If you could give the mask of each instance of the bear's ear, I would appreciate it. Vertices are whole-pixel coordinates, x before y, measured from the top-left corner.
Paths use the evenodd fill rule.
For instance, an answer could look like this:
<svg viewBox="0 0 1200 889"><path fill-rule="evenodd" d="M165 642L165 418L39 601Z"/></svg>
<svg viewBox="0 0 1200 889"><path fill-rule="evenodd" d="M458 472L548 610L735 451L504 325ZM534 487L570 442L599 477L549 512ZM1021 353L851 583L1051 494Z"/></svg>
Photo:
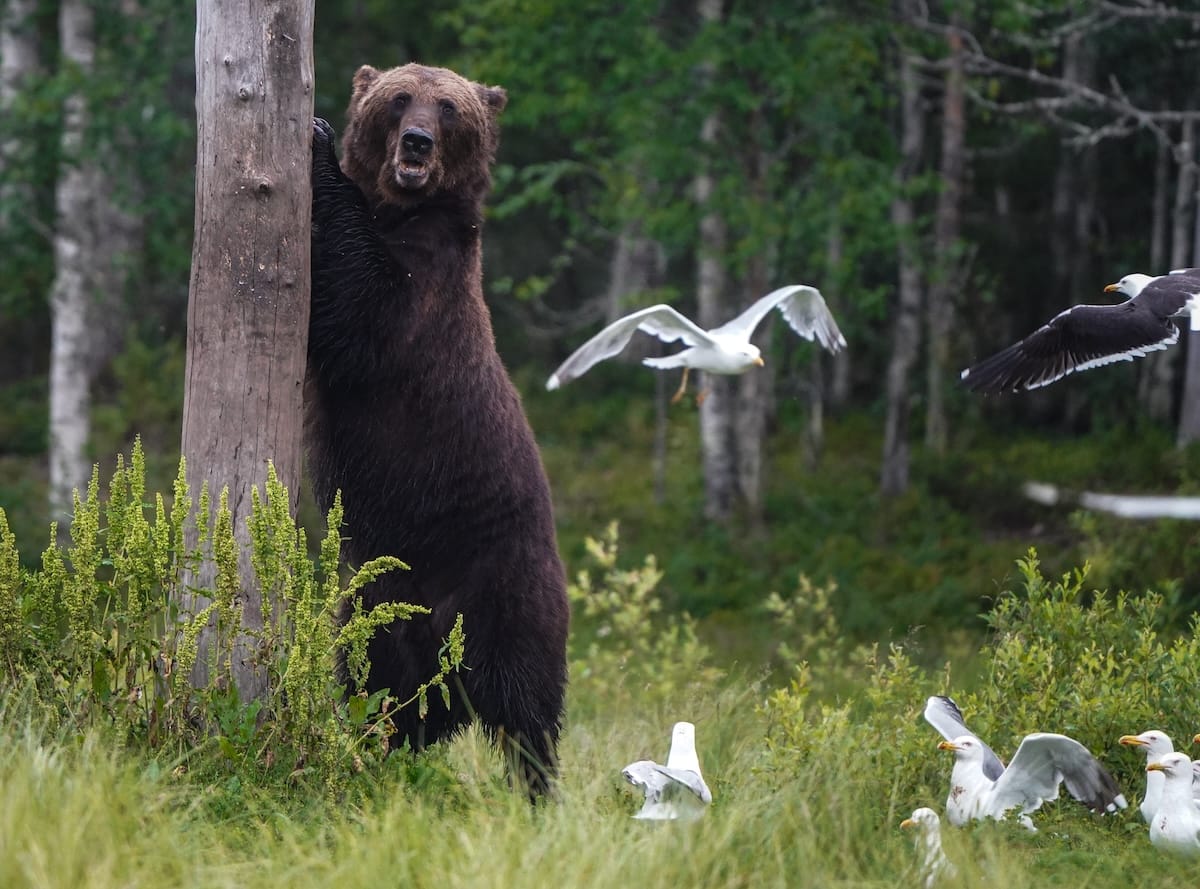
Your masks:
<svg viewBox="0 0 1200 889"><path fill-rule="evenodd" d="M353 78L353 96L357 98L361 97L378 79L380 75L380 71L369 65L363 65L356 72Z"/></svg>
<svg viewBox="0 0 1200 889"><path fill-rule="evenodd" d="M475 84L476 90L481 100L488 109L492 116L499 114L505 107L507 103L507 93L502 87L491 87L480 84Z"/></svg>

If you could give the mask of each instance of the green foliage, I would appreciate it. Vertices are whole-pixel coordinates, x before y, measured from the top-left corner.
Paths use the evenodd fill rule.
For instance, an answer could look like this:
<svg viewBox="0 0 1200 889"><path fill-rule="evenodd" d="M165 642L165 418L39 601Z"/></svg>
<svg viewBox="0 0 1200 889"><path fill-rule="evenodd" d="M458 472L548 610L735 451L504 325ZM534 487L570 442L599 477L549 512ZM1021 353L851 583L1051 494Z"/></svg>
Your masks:
<svg viewBox="0 0 1200 889"><path fill-rule="evenodd" d="M345 695L334 681L334 651L345 647L357 686L367 674L366 641L381 626L429 612L400 602L363 610L358 592L383 572L406 568L397 558L380 558L366 563L341 586L338 561L342 511L339 497L329 515L317 566L308 555L306 535L291 518L288 493L270 466L264 493L252 490L248 557L264 602L263 627L253 628L244 619L239 547L225 490L221 492L214 517L206 487L195 511L182 460L169 502L160 493L147 503L145 457L138 441L127 464L120 455L103 504L97 468L84 497L77 495L65 552L54 525L39 570L22 570L16 541L0 508L0 684L9 695L25 695L40 718L78 733L98 724L114 728L124 741L184 752L215 736L220 752L243 771L270 770L277 764L297 776L309 770L332 789L346 773L387 752L388 713L407 705L424 711L430 690L449 695L448 676L461 665L464 642L461 616L428 680L409 701L396 701L385 693ZM264 672L267 688L262 700L239 701L234 672L236 658ZM210 588L193 586L209 570Z"/></svg>
<svg viewBox="0 0 1200 889"><path fill-rule="evenodd" d="M1130 798L1143 786L1145 765L1139 757L1118 752L1117 738L1154 728L1164 731L1184 745L1200 722L1200 707L1193 690L1200 686L1200 640L1195 621L1183 635L1170 630L1159 593L1110 594L1085 588L1086 566L1051 582L1041 574L1035 552L1017 563L1023 588L1001 594L986 617L991 634L977 653L978 686L969 692L952 686L949 667L940 676L914 664L909 645L893 644L883 657L874 646L846 654L829 607L828 592L803 581L792 600L773 595L766 604L790 639L783 651L792 664L790 684L769 694L762 710L770 726L771 768L786 770L831 768L830 751L855 750L871 763L871 773L887 775L892 789L872 802L881 815L944 798L948 765L934 750L938 735L919 717L928 694L949 693L963 709L970 726L1002 755L1010 754L1028 731L1055 731L1075 737L1107 763ZM1044 817L1057 821L1079 816L1068 805L1050 808Z"/></svg>
<svg viewBox="0 0 1200 889"><path fill-rule="evenodd" d="M568 585L568 598L575 608L574 650L571 662L571 684L584 686L601 699L611 702L617 694L631 695L643 703L673 700L713 682L721 673L711 663L711 651L698 639L695 622L685 611L667 621L661 620L662 604L655 591L662 577L653 556L648 556L640 567L625 569L618 566L618 526L612 522L600 538L587 538L586 546L593 568L580 570L574 582ZM582 645L580 635L589 640Z"/></svg>

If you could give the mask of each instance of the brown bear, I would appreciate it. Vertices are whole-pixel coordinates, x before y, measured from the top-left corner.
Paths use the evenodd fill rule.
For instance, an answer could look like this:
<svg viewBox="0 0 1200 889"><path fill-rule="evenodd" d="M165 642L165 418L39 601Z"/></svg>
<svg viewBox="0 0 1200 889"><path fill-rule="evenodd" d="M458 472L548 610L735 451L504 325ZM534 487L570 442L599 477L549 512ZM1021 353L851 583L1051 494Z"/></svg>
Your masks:
<svg viewBox="0 0 1200 889"><path fill-rule="evenodd" d="M454 676L450 709L433 695L424 721L410 705L395 716L396 735L418 748L452 734L476 716L508 757L509 775L535 796L545 792L554 773L565 686L568 608L547 480L521 401L500 360L482 290L481 230L498 136L497 118L507 101L505 90L472 82L447 69L408 64L388 71L362 66L354 76L339 168L328 123L313 122L312 307L309 342L306 439L317 504L326 511L340 489L344 508L343 556L352 566L385 554L402 558L412 570L389 572L361 592L365 606L397 600L428 606L432 615L394 623L370 642L368 691L386 688L403 701L436 670L439 648L461 611L466 635L465 668Z"/></svg>

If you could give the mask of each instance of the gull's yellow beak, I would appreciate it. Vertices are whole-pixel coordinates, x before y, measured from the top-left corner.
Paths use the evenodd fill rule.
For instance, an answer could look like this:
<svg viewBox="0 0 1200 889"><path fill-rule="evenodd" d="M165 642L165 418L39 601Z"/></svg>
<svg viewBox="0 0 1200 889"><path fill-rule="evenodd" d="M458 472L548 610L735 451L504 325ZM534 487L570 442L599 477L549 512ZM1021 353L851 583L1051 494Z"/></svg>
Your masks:
<svg viewBox="0 0 1200 889"><path fill-rule="evenodd" d="M900 827L904 829L912 828L916 826L917 822L910 818L906 818L900 823Z"/></svg>
<svg viewBox="0 0 1200 889"><path fill-rule="evenodd" d="M1200 732L1193 737L1193 744L1200 743Z"/></svg>
<svg viewBox="0 0 1200 889"><path fill-rule="evenodd" d="M755 358L753 363L758 366L761 367L765 365L764 359L760 356Z"/></svg>
<svg viewBox="0 0 1200 889"><path fill-rule="evenodd" d="M1125 735L1118 740L1121 745L1132 746L1146 746L1146 742L1137 736Z"/></svg>
<svg viewBox="0 0 1200 889"><path fill-rule="evenodd" d="M1166 772L1166 768L1160 762L1149 763L1146 767L1146 771Z"/></svg>
<svg viewBox="0 0 1200 889"><path fill-rule="evenodd" d="M941 750L956 751L959 749L952 741L943 740L937 745L937 749Z"/></svg>
<svg viewBox="0 0 1200 889"><path fill-rule="evenodd" d="M1104 287L1104 292L1114 292L1120 290L1120 285L1115 283L1113 284L1109 284Z"/></svg>

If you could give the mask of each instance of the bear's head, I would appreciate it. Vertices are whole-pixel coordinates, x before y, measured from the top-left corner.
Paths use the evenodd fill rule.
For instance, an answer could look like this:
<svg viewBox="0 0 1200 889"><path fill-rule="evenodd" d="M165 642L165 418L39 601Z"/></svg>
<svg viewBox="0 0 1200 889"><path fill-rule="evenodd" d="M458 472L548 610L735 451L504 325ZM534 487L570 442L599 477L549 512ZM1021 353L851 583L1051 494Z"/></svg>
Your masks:
<svg viewBox="0 0 1200 889"><path fill-rule="evenodd" d="M406 205L447 197L480 202L490 187L490 169L499 141L498 115L508 101L504 89L472 82L447 69L411 64L383 71L364 65L356 71L343 139L343 168L372 204Z"/></svg>

